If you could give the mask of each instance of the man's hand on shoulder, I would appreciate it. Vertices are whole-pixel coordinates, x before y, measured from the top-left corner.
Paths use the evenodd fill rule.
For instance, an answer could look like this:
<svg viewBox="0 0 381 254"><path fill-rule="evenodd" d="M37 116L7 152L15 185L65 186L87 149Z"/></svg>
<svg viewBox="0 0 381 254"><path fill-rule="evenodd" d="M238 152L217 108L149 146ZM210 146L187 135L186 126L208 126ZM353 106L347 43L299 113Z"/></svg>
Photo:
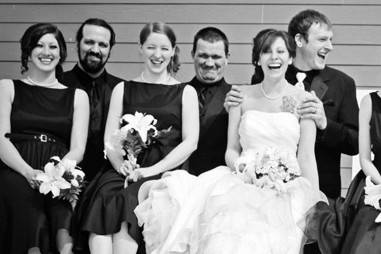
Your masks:
<svg viewBox="0 0 381 254"><path fill-rule="evenodd" d="M227 93L225 98L224 105L225 110L228 112L230 107L232 107L237 106L241 104L243 100L243 93L241 89L238 85L232 85L232 86L231 90Z"/></svg>
<svg viewBox="0 0 381 254"><path fill-rule="evenodd" d="M322 102L316 95L314 91L311 91L313 92L307 94L305 98L299 106L298 109L298 114L300 114L302 118L308 118L314 120L316 125L319 130L324 130L327 126L327 119L325 113L324 107Z"/></svg>

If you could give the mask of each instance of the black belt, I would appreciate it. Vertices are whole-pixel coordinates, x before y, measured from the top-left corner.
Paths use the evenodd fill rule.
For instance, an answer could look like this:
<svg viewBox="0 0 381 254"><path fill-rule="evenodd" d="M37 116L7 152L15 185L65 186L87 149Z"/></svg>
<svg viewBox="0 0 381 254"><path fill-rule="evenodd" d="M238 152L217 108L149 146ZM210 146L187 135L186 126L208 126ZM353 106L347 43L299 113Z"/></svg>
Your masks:
<svg viewBox="0 0 381 254"><path fill-rule="evenodd" d="M51 143L60 143L65 144L63 141L51 135L47 134L32 134L14 133L7 133L6 132L5 137L10 139L11 140L17 141L32 140L44 143L50 142Z"/></svg>

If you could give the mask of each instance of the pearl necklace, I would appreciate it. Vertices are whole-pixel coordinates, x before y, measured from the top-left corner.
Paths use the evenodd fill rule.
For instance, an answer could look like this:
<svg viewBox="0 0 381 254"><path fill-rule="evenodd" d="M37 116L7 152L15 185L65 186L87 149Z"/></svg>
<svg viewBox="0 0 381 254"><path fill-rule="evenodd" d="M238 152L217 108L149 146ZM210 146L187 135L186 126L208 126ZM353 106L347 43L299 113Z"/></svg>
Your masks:
<svg viewBox="0 0 381 254"><path fill-rule="evenodd" d="M169 85L170 79L171 81L171 76L169 75L167 75L167 78L165 82L159 82L156 84L160 84ZM144 77L144 73L143 71L140 75L140 78L142 82L147 83L154 83L152 82L147 81Z"/></svg>
<svg viewBox="0 0 381 254"><path fill-rule="evenodd" d="M281 94L273 96L271 96L267 94L266 93L263 87L263 83L259 83L261 84L259 85L262 93L266 98L270 100L274 100L278 99L283 95Z"/></svg>
<svg viewBox="0 0 381 254"><path fill-rule="evenodd" d="M43 87L50 88L52 88L58 85L59 85L59 83L57 79L55 78L52 82L46 83L34 81L30 76L27 76L26 79L30 84L31 85Z"/></svg>

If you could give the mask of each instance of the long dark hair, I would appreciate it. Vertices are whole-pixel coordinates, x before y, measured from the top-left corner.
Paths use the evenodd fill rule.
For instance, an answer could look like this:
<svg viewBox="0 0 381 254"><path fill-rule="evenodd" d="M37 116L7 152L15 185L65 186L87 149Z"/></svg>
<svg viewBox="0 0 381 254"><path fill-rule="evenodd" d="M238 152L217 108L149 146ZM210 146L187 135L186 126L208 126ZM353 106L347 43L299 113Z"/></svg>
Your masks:
<svg viewBox="0 0 381 254"><path fill-rule="evenodd" d="M291 36L287 32L273 29L269 28L271 29L266 29L262 30L255 36L253 40L252 59L252 63L255 67L255 71L252 80L252 84L254 84L262 82L264 78L264 74L262 69L258 62L262 53L268 50L277 38L281 38L284 40L287 50L292 58L294 58L296 54L296 47L295 42Z"/></svg>
<svg viewBox="0 0 381 254"><path fill-rule="evenodd" d="M170 62L167 67L167 69L170 74L176 74L180 67L179 54L180 51L176 44L176 37L174 32L171 27L170 27L166 24L162 22L154 22L150 23L147 23L140 32L139 41L142 46L146 40L151 33L160 33L166 35L175 51L173 57L172 57Z"/></svg>
<svg viewBox="0 0 381 254"><path fill-rule="evenodd" d="M32 50L36 47L38 42L43 35L48 34L53 34L57 41L59 46L59 50L60 58L59 62L56 68L56 75L57 77L61 75L63 71L62 64L65 60L67 56L67 50L65 40L63 35L61 31L54 25L50 23L37 23L27 28L20 40L21 50L21 72L22 74L28 71L28 60L31 54Z"/></svg>

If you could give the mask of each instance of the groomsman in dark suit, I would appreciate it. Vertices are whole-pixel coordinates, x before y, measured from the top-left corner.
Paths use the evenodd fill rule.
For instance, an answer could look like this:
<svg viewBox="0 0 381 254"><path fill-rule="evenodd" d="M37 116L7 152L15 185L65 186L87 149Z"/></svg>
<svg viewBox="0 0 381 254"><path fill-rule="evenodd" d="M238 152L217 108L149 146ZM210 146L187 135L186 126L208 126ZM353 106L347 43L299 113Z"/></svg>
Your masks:
<svg viewBox="0 0 381 254"><path fill-rule="evenodd" d="M302 116L314 119L317 126L317 136L315 150L319 176L320 189L330 198L338 198L341 194L340 161L342 153L350 155L354 155L358 153L358 114L359 110L356 98L356 88L354 80L346 74L336 69L326 66L326 58L329 52L333 49L332 42L332 24L326 16L314 10L306 10L299 13L293 17L289 24L288 29L289 34L295 39L296 45L296 56L291 67L287 70L286 79L293 84L297 83L296 76L298 72L305 73L306 77L303 81L306 91L314 91L313 96L302 105L299 110Z"/></svg>
<svg viewBox="0 0 381 254"><path fill-rule="evenodd" d="M232 87L224 80L224 72L228 62L229 50L229 43L225 34L220 30L214 27L206 27L197 32L194 37L192 53L196 76L188 83L195 88L198 94L200 118L200 136L197 150L191 156L185 166L191 174L198 175L219 165L225 165L225 161L224 157L227 143L227 137L228 115L223 105L226 94Z"/></svg>
<svg viewBox="0 0 381 254"><path fill-rule="evenodd" d="M315 147L315 151L319 177L320 189L330 198L336 198L340 196L341 192L340 163L342 153L350 155L358 154L358 106L356 98L356 88L354 80L346 74L336 69L326 66L326 60L329 53L333 48L332 43L333 32L331 23L325 15L314 10L304 10L293 17L288 26L288 32L296 41L296 56L286 74L286 78L292 85L302 81L306 91L312 91L310 95L299 108L299 113L306 118L312 118L315 122L318 130ZM242 101L243 96L240 92L238 87L234 86L232 91L228 93L225 104L226 107L236 105ZM255 73L252 78L252 85L260 82Z"/></svg>

